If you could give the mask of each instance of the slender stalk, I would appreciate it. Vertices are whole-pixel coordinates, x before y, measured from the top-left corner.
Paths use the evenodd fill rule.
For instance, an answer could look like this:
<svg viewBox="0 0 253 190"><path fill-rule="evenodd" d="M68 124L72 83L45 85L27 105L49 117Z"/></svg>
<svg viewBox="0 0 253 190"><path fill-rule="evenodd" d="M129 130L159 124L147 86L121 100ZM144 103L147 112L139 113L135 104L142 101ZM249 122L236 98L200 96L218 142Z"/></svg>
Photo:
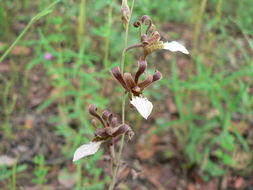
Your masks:
<svg viewBox="0 0 253 190"><path fill-rule="evenodd" d="M107 19L107 26L106 35L104 39L104 50L103 65L105 70L107 70L109 66L109 62L110 50L110 38L112 26L112 18L113 6L114 0L110 0L109 3ZM104 80L102 86L101 94L103 97L106 91L106 88L107 80Z"/></svg>
<svg viewBox="0 0 253 190"><path fill-rule="evenodd" d="M62 0L57 0L55 1L46 8L33 17L32 18L27 25L15 40L11 45L4 53L0 58L0 63L2 62L11 51L22 38L27 32L36 21L50 13L51 13L52 10L51 10L55 5L61 1Z"/></svg>
<svg viewBox="0 0 253 190"><path fill-rule="evenodd" d="M109 55L110 51L109 53L110 41L110 36L112 25L112 17L113 5L113 1L111 0L109 3L108 13L107 24L107 28L106 35L104 43L105 44L104 49L104 59L103 61L105 69L107 69L108 68L109 60L108 61L109 57Z"/></svg>
<svg viewBox="0 0 253 190"><path fill-rule="evenodd" d="M193 43L194 51L198 50L197 49L197 47L199 40L199 36L202 23L204 12L206 8L207 2L207 0L202 0L198 11L197 15L195 17L195 23L196 21L194 32L194 38Z"/></svg>
<svg viewBox="0 0 253 190"><path fill-rule="evenodd" d="M121 158L123 150L125 137L125 134L123 134L121 138L120 145L120 147L118 155L116 162L116 165L113 171L113 178L111 183L109 187L109 190L113 190L116 183L116 180L120 165ZM124 49L122 53L121 60L121 72L124 73L125 57L126 52L125 51L127 47L128 40L129 26L129 22L126 26L125 32L125 36ZM125 123L125 94L123 91L122 109L122 123ZM135 1L135 0L132 1L132 2L130 14L129 20L131 20L131 16L132 14Z"/></svg>
<svg viewBox="0 0 253 190"><path fill-rule="evenodd" d="M79 7L80 7L79 10L78 24L77 33L77 43L79 48L81 48L82 45L84 41L85 32L86 16L86 0L81 0Z"/></svg>
<svg viewBox="0 0 253 190"><path fill-rule="evenodd" d="M223 0L218 0L218 2L216 6L216 17L218 22L219 22L222 16L222 10Z"/></svg>

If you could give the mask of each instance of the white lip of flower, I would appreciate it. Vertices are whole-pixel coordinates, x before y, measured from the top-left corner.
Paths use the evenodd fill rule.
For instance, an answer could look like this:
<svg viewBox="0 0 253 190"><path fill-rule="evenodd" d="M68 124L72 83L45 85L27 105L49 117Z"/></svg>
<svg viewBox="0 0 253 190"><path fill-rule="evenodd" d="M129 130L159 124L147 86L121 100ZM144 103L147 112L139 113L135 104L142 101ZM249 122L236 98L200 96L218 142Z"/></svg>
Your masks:
<svg viewBox="0 0 253 190"><path fill-rule="evenodd" d="M185 54L189 54L189 51L181 44L175 41L171 41L173 42L167 42L163 43L164 47L162 48L173 52L179 51Z"/></svg>
<svg viewBox="0 0 253 190"><path fill-rule="evenodd" d="M147 120L148 117L152 111L153 107L152 103L147 99L148 98L142 97L134 96L130 102L137 110L143 117Z"/></svg>
<svg viewBox="0 0 253 190"><path fill-rule="evenodd" d="M100 147L100 145L104 142L102 141L99 141L95 142L89 142L89 144L85 144L76 149L76 150L74 154L73 161L74 162L84 157L95 154L98 150Z"/></svg>

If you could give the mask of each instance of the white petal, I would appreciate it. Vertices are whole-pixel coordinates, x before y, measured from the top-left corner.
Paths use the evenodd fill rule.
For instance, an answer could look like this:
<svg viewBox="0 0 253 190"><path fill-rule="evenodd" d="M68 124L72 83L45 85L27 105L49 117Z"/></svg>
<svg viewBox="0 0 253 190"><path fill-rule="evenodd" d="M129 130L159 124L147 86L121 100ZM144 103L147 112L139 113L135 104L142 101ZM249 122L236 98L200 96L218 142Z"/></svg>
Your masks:
<svg viewBox="0 0 253 190"><path fill-rule="evenodd" d="M99 141L97 142L90 142L89 144L85 144L81 146L75 151L73 161L74 162L84 157L95 154L98 150L100 146L103 141Z"/></svg>
<svg viewBox="0 0 253 190"><path fill-rule="evenodd" d="M185 54L189 54L189 51L181 44L175 41L171 41L173 42L166 42L164 43L164 47L163 49L169 50L173 52L179 51Z"/></svg>
<svg viewBox="0 0 253 190"><path fill-rule="evenodd" d="M135 96L135 98L134 96L130 102L138 111L146 120L152 111L153 107L153 106L151 102L146 98L142 98L142 97Z"/></svg>

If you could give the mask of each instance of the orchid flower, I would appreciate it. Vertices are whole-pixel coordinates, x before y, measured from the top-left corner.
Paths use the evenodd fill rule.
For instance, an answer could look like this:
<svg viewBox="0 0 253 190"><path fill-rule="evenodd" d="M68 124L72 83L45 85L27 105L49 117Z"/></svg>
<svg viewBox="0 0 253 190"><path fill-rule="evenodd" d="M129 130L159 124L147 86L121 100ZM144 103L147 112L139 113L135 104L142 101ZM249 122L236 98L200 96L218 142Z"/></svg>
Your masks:
<svg viewBox="0 0 253 190"><path fill-rule="evenodd" d="M141 43L129 46L126 50L127 51L131 49L139 47L143 47L144 51L144 59L146 59L146 56L155 51L163 49L168 50L172 52L178 52L178 51L185 54L189 54L189 52L183 45L176 41L166 42L160 40L161 38L160 34L159 33L156 29L150 17L146 15L142 16L141 20L137 20L134 24L135 27L140 29L139 34L140 32L140 41ZM142 27L143 29L143 25L148 25L146 30L143 34Z"/></svg>
<svg viewBox="0 0 253 190"><path fill-rule="evenodd" d="M145 71L147 67L147 63L146 60L140 60L138 63L138 69L136 73L135 74L134 79L133 77L130 73L126 72L122 75L120 71L119 67L114 67L111 72L125 90L129 93L130 97L130 102L145 119L147 119L151 112L152 112L153 106L151 102L145 97L143 95L143 90L149 86L151 84L161 79L162 75L159 71L155 71L154 75L146 74L146 79L141 82L139 82L140 77Z"/></svg>
<svg viewBox="0 0 253 190"><path fill-rule="evenodd" d="M99 149L101 144L112 138L114 138L119 136L125 133L130 139L134 134L132 130L129 126L125 124L121 124L121 126L118 122L118 118L114 116L113 115L110 111L106 110L102 113L102 117L95 112L97 112L97 108L95 106L91 105L90 107L89 105L89 113L93 116L102 124L103 128L98 128L97 126L97 122L94 118L92 121L93 126L95 127L94 138L92 141L77 148L74 154L73 161L74 162L84 157L95 154Z"/></svg>

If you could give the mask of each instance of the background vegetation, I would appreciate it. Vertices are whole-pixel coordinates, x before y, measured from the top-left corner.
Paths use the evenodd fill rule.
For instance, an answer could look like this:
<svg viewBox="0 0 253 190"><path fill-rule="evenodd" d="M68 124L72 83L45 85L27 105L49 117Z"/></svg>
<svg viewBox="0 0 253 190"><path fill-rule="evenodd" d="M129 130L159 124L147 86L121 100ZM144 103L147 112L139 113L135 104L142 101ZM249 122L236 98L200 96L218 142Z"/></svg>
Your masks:
<svg viewBox="0 0 253 190"><path fill-rule="evenodd" d="M134 140L127 143L124 159L128 165L130 175L135 171L141 175L134 180L128 176L121 185L120 189L175 189L180 187L187 189L193 184L202 184L214 184L214 189L239 188L251 186L252 177L253 117L253 4L252 0L231 1L215 0L166 0L160 1L142 0L135 3L132 22L145 14L150 15L165 40L181 40L190 51L192 56L173 55L168 52L155 53L149 61L149 67L151 72L157 68L162 72L164 77L161 82L154 85L145 93L155 101L153 113L149 122L144 122L128 104L127 107L127 119L135 131ZM123 31L120 14L121 1L113 0L96 1L80 0L62 0L53 9L52 13L43 17L31 27L24 37L11 53L0 65L0 187L4 189L58 189L105 189L110 181L106 150L75 164L71 162L74 149L83 143L88 142L93 132L87 110L88 105L92 103L101 109L108 108L120 115L120 89L111 76L110 69L119 64L121 52L123 48ZM54 1L48 0L33 1L29 0L0 0L0 56L16 38L33 16ZM128 53L126 63L127 69L134 69L137 55ZM129 45L137 42L137 29L130 27ZM155 171L158 177L149 178L145 171ZM179 183L164 181L162 175ZM44 58L47 53L53 55L51 60ZM242 180L238 188L238 180ZM164 172L160 167L167 168Z"/></svg>

